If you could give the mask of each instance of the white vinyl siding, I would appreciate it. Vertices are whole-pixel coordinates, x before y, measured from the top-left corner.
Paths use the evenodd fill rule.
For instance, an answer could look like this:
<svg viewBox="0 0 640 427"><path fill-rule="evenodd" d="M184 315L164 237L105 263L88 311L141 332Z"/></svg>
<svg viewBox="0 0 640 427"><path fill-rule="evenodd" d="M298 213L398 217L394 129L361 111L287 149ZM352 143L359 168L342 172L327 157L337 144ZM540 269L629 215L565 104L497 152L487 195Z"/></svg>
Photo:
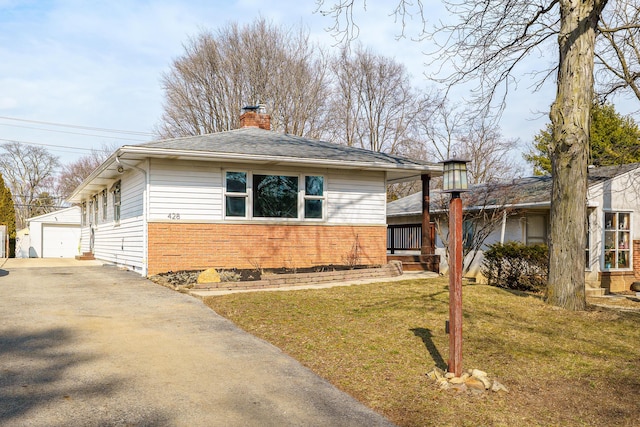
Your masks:
<svg viewBox="0 0 640 427"><path fill-rule="evenodd" d="M386 224L386 192L384 174L354 172L352 173L333 173L328 175L326 186L327 221L331 223L362 224Z"/></svg>
<svg viewBox="0 0 640 427"><path fill-rule="evenodd" d="M222 220L222 201L223 193L222 170L206 162L186 161L178 161L151 159L150 177L149 220L170 220L174 219L187 220ZM179 215L178 219L174 215Z"/></svg>
<svg viewBox="0 0 640 427"><path fill-rule="evenodd" d="M324 205L325 218L306 220L300 215L300 222L322 222L333 225L340 224L386 224L386 189L384 173L335 171L323 169L310 169L281 167L271 170L246 164L242 164L224 169L206 162L151 159L150 166L149 221L237 221L238 218L224 218L224 180L226 171L246 171L250 174L278 174L299 176L304 185L304 176L324 176ZM252 219L242 218L243 221L259 221L265 219ZM289 223L298 220L286 219ZM302 210L304 200L300 200ZM273 218L267 220L281 220Z"/></svg>
<svg viewBox="0 0 640 427"><path fill-rule="evenodd" d="M109 262L139 271L145 268L144 261L144 231L145 225L143 213L144 209L144 192L146 183L144 174L139 171L131 170L120 177L121 185L121 205L119 222L114 222L113 196L110 192L107 201L107 221L94 225L94 246L93 251L95 258ZM91 228L86 226L82 228L81 243L81 252L90 252Z"/></svg>
<svg viewBox="0 0 640 427"><path fill-rule="evenodd" d="M143 231L144 223L142 217L135 217L133 218L121 219L119 225L110 224L106 224L100 228L95 230L94 254L95 258L138 270L144 268L144 240ZM84 251L88 251L88 245L89 233L87 233L86 248ZM83 234L83 248L85 239Z"/></svg>

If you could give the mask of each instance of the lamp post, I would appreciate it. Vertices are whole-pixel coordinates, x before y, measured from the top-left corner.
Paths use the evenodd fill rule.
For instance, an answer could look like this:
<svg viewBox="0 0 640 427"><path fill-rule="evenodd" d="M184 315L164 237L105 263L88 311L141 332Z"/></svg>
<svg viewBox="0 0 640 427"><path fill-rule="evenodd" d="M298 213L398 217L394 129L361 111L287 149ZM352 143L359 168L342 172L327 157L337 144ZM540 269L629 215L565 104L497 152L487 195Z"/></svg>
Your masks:
<svg viewBox="0 0 640 427"><path fill-rule="evenodd" d="M452 193L449 205L449 352L448 371L458 377L462 376L462 278L463 258L462 235L462 204L460 193L468 190L466 160L450 159L443 162L443 192Z"/></svg>

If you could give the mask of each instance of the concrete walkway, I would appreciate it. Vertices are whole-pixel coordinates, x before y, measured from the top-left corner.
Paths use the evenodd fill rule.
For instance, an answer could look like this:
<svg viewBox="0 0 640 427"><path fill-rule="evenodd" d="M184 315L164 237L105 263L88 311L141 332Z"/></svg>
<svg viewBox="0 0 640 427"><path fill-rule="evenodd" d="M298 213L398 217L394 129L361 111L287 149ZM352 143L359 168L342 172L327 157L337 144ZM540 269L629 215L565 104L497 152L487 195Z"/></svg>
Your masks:
<svg viewBox="0 0 640 427"><path fill-rule="evenodd" d="M244 332L206 307L197 299L151 283L134 273L85 261L38 261L9 259L0 263L0 426L391 426L388 421L324 381L273 346Z"/></svg>

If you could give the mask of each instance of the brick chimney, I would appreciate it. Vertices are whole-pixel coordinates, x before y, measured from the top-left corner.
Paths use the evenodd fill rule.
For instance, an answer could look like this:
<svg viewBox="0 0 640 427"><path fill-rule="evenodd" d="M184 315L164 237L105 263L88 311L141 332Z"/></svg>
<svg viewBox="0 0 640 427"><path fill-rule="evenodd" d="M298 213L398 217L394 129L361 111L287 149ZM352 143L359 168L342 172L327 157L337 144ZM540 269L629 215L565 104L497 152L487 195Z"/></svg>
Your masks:
<svg viewBox="0 0 640 427"><path fill-rule="evenodd" d="M270 130L270 115L266 114L266 108L264 104L260 104L256 106L247 106L243 107L243 113L240 117L240 128L253 127L257 127L266 130Z"/></svg>

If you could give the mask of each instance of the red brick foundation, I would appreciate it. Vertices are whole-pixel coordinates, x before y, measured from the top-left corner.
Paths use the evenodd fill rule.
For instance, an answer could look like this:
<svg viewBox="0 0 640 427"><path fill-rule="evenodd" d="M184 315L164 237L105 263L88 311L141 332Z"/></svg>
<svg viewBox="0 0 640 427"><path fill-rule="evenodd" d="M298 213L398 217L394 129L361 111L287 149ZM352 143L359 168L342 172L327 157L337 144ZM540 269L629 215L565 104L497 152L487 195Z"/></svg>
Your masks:
<svg viewBox="0 0 640 427"><path fill-rule="evenodd" d="M633 269L635 278L640 280L640 240L634 240L633 243Z"/></svg>
<svg viewBox="0 0 640 427"><path fill-rule="evenodd" d="M148 274L152 275L167 271L194 270L210 268L299 268L319 265L338 264L342 265L352 263L356 246L358 255L355 263L363 265L386 264L386 226L334 226L310 225L233 224L148 223Z"/></svg>

